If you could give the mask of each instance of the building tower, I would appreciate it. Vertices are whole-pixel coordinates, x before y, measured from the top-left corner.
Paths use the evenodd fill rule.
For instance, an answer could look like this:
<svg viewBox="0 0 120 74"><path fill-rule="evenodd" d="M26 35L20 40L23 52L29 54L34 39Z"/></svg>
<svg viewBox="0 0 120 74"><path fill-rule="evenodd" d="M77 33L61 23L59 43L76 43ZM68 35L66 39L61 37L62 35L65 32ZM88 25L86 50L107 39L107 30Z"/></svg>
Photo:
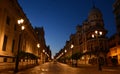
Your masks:
<svg viewBox="0 0 120 74"><path fill-rule="evenodd" d="M41 44L46 45L45 41L44 32L44 28L42 27L35 27L35 31L37 34L39 40Z"/></svg>
<svg viewBox="0 0 120 74"><path fill-rule="evenodd" d="M83 37L84 35L83 44L84 42L83 46L84 50L83 48L84 53L88 53L87 54L85 57L86 60L84 61L87 61L89 63L94 64L98 63L98 57L101 57L105 59L106 55L107 51L108 53L107 36L106 38L107 31L104 27L104 23L102 14L99 8L96 7L94 3L93 2L93 6L90 11L88 15L88 19L87 20L83 22ZM90 61L94 60L94 62L92 62Z"/></svg>

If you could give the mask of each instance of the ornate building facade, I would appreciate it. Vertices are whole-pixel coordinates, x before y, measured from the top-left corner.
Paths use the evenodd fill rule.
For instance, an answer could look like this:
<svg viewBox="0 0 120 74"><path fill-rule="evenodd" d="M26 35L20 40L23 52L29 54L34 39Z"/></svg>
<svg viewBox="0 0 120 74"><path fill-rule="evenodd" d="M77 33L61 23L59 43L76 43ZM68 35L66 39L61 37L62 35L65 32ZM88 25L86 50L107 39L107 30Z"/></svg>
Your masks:
<svg viewBox="0 0 120 74"><path fill-rule="evenodd" d="M98 57L102 57L104 60L105 62L106 60L106 58L108 50L108 38L106 37L107 31L104 27L104 23L102 14L100 10L94 6L93 6L88 15L88 18L81 24L83 25L77 25L76 29L76 33L75 34L71 34L70 39L64 47L65 48L61 49L60 53L58 53L56 57L60 59L61 58L65 58L73 55L77 53L82 54L83 54L82 57L79 57L79 63L82 64L96 64L98 63L97 59L98 61ZM64 51L66 50L67 52L65 53ZM73 47L70 46L72 45ZM73 59L72 60L73 62Z"/></svg>

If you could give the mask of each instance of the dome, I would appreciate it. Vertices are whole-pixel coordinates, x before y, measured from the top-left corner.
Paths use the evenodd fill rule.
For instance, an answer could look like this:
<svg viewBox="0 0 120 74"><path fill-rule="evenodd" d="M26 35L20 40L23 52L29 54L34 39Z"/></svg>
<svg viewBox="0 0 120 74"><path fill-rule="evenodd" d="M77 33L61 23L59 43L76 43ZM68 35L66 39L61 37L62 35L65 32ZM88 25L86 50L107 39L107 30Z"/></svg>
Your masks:
<svg viewBox="0 0 120 74"><path fill-rule="evenodd" d="M97 14L102 15L101 11L97 8L95 7L93 7L90 11L88 16L96 15Z"/></svg>

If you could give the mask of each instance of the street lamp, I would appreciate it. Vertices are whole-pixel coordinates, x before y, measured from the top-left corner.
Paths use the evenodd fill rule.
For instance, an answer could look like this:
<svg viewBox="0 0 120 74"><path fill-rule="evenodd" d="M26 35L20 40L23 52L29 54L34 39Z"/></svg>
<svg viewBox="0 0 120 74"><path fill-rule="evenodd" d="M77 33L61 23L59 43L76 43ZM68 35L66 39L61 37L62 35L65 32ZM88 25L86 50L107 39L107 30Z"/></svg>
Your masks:
<svg viewBox="0 0 120 74"><path fill-rule="evenodd" d="M64 58L65 58L64 62L66 63L66 56L67 50L65 48L64 53Z"/></svg>
<svg viewBox="0 0 120 74"><path fill-rule="evenodd" d="M24 21L23 19L19 19L21 20L17 20L17 22L20 26L21 27L21 31L19 37L18 49L17 52L15 64L15 70L14 71L15 73L18 72L19 60L20 50L21 46L20 48L21 42L22 32L25 28L26 27L22 25Z"/></svg>
<svg viewBox="0 0 120 74"><path fill-rule="evenodd" d="M43 64L45 61L45 50L43 48Z"/></svg>
<svg viewBox="0 0 120 74"><path fill-rule="evenodd" d="M97 47L98 45L98 50L100 50L99 47L100 46L99 43L98 37L102 36L103 32L102 34L102 31L100 31L94 30L96 31L92 34L92 38L96 38L97 40L97 45L98 43Z"/></svg>
<svg viewBox="0 0 120 74"><path fill-rule="evenodd" d="M40 45L41 44L37 43L38 52L38 56L40 52L39 51Z"/></svg>
<svg viewBox="0 0 120 74"><path fill-rule="evenodd" d="M97 38L103 34L102 31L98 31L96 29L94 34L92 34L92 38L96 38L95 37Z"/></svg>
<svg viewBox="0 0 120 74"><path fill-rule="evenodd" d="M38 42L37 47L40 48L40 44Z"/></svg>
<svg viewBox="0 0 120 74"><path fill-rule="evenodd" d="M66 53L67 51L68 50L63 51Z"/></svg>
<svg viewBox="0 0 120 74"><path fill-rule="evenodd" d="M40 45L41 44L37 43L38 53L38 57L39 55L40 52L39 51ZM36 59L36 63L38 64L38 59Z"/></svg>
<svg viewBox="0 0 120 74"><path fill-rule="evenodd" d="M74 45L72 44L71 43L71 47L70 47L72 52L71 56L72 60L72 66L73 64L73 49Z"/></svg>
<svg viewBox="0 0 120 74"><path fill-rule="evenodd" d="M97 55L98 62L99 70L102 70L101 63L99 60L101 60L100 57L100 53L99 55L100 51L99 53L100 49L100 46L98 38L100 35L101 37L103 33L101 32L103 31L98 31L96 29L94 34L92 34L92 38L96 38L97 40L98 46L97 44L98 48L97 53L98 57Z"/></svg>
<svg viewBox="0 0 120 74"><path fill-rule="evenodd" d="M38 54L39 56L39 51L40 45L38 42L37 46L38 50Z"/></svg>
<svg viewBox="0 0 120 74"><path fill-rule="evenodd" d="M43 50L43 54L45 52L44 48Z"/></svg>

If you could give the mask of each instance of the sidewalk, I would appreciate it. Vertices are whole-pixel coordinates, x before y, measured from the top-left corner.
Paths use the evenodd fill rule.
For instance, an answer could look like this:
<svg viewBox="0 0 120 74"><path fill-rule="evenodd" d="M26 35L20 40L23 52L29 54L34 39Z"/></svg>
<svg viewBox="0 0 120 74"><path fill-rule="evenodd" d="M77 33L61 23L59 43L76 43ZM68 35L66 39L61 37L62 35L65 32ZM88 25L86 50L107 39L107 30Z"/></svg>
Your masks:
<svg viewBox="0 0 120 74"><path fill-rule="evenodd" d="M106 70L116 71L120 71L120 66L103 66L103 69Z"/></svg>
<svg viewBox="0 0 120 74"><path fill-rule="evenodd" d="M79 71L75 74L120 74L120 66L116 67L110 66L104 66L103 65L102 70L98 70L98 66L96 65L84 64L80 64L76 67L69 64L70 65L66 64L67 65L71 67L77 71Z"/></svg>
<svg viewBox="0 0 120 74"><path fill-rule="evenodd" d="M76 68L89 69L89 70L94 69L98 70L98 66L96 65L83 64L81 64L76 67ZM120 66L102 66L102 71L119 71L120 73Z"/></svg>
<svg viewBox="0 0 120 74"><path fill-rule="evenodd" d="M14 63L0 63L0 72L5 71L9 71L14 70Z"/></svg>
<svg viewBox="0 0 120 74"><path fill-rule="evenodd" d="M0 66L0 74L3 74L1 73L6 74L13 74L14 72L14 67L8 68L1 68L5 66ZM23 71L27 69L33 68L34 67L38 65L36 64L37 65L34 64L30 64L32 65L21 66L19 67L19 71Z"/></svg>

